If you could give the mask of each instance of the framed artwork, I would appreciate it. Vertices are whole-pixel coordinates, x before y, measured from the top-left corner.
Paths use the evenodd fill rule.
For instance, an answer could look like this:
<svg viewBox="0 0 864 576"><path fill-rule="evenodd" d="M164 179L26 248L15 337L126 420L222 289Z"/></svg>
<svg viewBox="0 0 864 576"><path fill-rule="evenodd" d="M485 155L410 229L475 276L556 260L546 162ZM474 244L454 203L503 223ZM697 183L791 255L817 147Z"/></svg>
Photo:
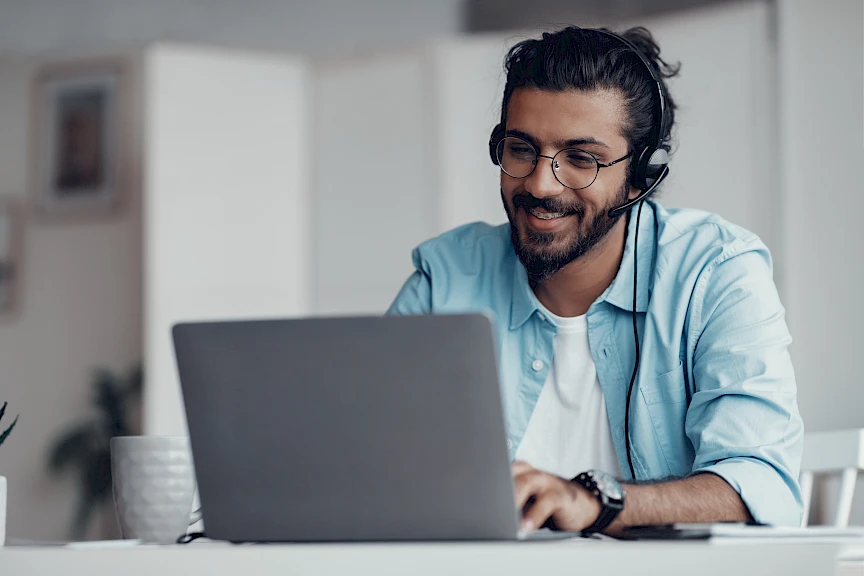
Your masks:
<svg viewBox="0 0 864 576"><path fill-rule="evenodd" d="M10 201L0 200L0 317L5 317L14 311L19 290L21 254L21 243L22 233L20 215L17 204Z"/></svg>
<svg viewBox="0 0 864 576"><path fill-rule="evenodd" d="M125 104L125 67L120 59L47 65L36 77L34 91L32 170L35 203L40 212L56 215L107 214L117 206L124 186Z"/></svg>

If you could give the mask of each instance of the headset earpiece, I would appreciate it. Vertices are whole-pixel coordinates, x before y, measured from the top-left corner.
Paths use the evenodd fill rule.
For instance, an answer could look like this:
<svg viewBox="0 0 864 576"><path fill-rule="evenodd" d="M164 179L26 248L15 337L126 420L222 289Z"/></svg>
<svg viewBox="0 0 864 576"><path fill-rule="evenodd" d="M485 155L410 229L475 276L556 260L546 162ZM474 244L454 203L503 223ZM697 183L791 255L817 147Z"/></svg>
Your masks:
<svg viewBox="0 0 864 576"><path fill-rule="evenodd" d="M667 168L670 160L668 153L664 148L654 149L645 166L645 179L648 186L652 185L654 180Z"/></svg>
<svg viewBox="0 0 864 576"><path fill-rule="evenodd" d="M631 185L639 190L644 191L651 187L654 182L657 178L669 164L669 158L668 153L665 149L659 148L646 147L639 155L633 167L631 179Z"/></svg>
<svg viewBox="0 0 864 576"><path fill-rule="evenodd" d="M503 139L505 131L503 123L498 123L492 131L489 142L489 153L493 164L497 166L499 163L497 156L497 147L500 141Z"/></svg>

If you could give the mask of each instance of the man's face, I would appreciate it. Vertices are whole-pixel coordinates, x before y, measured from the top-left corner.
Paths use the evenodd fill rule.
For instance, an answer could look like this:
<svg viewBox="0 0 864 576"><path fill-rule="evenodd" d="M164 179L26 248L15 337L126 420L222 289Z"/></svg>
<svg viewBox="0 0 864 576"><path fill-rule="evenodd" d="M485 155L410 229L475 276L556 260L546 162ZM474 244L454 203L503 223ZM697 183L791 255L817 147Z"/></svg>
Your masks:
<svg viewBox="0 0 864 576"><path fill-rule="evenodd" d="M603 240L619 219L608 217L609 210L625 202L632 193L626 179L628 160L600 170L595 181L586 188L575 190L566 187L556 179L550 159L541 157L529 177L518 179L501 172L501 194L511 227L511 238L517 254L534 282L542 283L570 262L581 257ZM623 99L616 93L607 91L582 92L578 91L554 92L530 88L519 88L513 92L507 107L506 136L516 136L530 143L541 154L551 157L564 148L579 148L595 156L600 163L608 163L627 154L629 145L620 132L625 111Z"/></svg>

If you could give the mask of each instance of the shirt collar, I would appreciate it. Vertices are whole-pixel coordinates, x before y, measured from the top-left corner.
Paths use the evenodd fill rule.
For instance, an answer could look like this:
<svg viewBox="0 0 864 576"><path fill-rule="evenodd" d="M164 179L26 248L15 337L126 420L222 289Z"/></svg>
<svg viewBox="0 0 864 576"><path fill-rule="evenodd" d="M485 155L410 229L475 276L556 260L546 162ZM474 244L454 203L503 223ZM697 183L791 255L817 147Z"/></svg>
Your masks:
<svg viewBox="0 0 864 576"><path fill-rule="evenodd" d="M650 298L650 293L654 278L650 273L654 265L655 251L655 215L657 208L653 202L646 201L639 227L638 250L638 268L636 312L645 312ZM619 270L613 282L597 300L606 301L626 311L633 311L633 275L635 236L638 204L631 209L624 252ZM530 286L525 269L518 257L515 257L512 288L510 328L514 330L522 326L540 306L539 302Z"/></svg>
<svg viewBox="0 0 864 576"><path fill-rule="evenodd" d="M626 311L633 311L633 305L634 257L638 262L636 312L646 312L653 284L653 274L651 274L655 264L656 239L655 221L658 207L654 202L646 201L642 211L641 220L639 224L638 249L634 255L636 224L638 209L638 204L631 208L627 239L619 271L612 283L600 297L598 301L606 301Z"/></svg>

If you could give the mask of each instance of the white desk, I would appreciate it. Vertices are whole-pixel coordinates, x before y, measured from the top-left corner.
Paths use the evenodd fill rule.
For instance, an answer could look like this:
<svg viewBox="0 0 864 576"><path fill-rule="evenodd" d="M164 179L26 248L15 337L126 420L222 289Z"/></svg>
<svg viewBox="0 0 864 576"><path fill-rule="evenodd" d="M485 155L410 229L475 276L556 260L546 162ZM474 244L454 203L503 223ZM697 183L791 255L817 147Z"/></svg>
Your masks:
<svg viewBox="0 0 864 576"><path fill-rule="evenodd" d="M202 543L183 546L81 550L62 548L26 548L8 547L0 550L0 573L4 576L44 575L51 576L158 576L204 574L211 576L296 575L351 576L440 576L459 575L474 576L592 575L623 574L629 576L660 574L667 576L825 575L846 574L864 575L864 547L814 543L613 542L570 541L511 543L253 545L234 546L224 544Z"/></svg>

